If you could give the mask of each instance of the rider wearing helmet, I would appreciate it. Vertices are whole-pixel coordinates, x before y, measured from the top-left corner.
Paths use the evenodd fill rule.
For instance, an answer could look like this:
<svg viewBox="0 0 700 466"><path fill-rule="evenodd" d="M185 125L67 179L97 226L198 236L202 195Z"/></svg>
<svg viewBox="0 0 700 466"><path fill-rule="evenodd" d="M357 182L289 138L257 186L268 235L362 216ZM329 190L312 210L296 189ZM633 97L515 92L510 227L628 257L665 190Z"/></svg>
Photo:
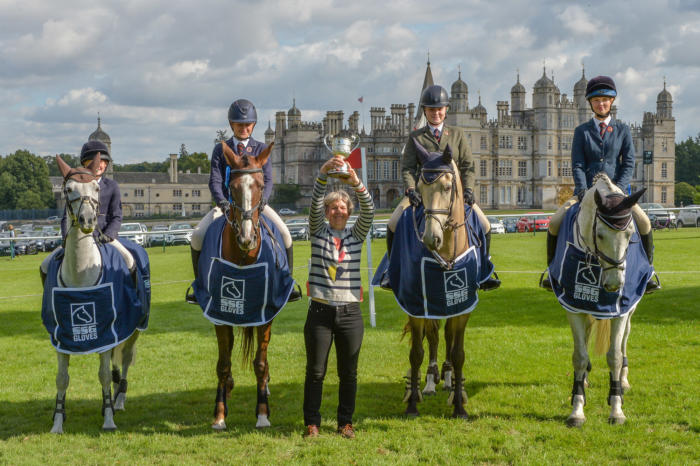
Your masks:
<svg viewBox="0 0 700 466"><path fill-rule="evenodd" d="M575 187L574 196L563 204L551 219L547 239L547 265L554 259L559 228L567 210L582 199L585 193L592 185L593 177L600 172L605 172L613 183L626 193L633 175L635 151L629 127L621 121L613 119L610 113L617 91L613 79L607 76L596 76L587 83L586 98L594 114L593 118L575 129L572 145L572 164ZM641 208L636 203L631 210L650 264L653 260L653 241L650 221ZM650 280L647 284L646 293L652 292L660 287L656 281ZM544 288L551 290L551 283L548 277L541 283Z"/></svg>
<svg viewBox="0 0 700 466"><path fill-rule="evenodd" d="M93 236L102 243L108 243L116 247L124 258L130 270L135 266L132 255L116 239L122 223L122 214L120 190L117 181L103 176L109 164L112 160L106 145L100 141L95 140L87 142L81 147L80 162L83 167L88 167L95 157L99 157L100 161L96 171L96 175L99 186L99 198L98 227L93 231ZM59 247L42 262L40 269L43 282L50 261L61 248ZM66 237L70 228L66 209L64 209L61 225L62 238Z"/></svg>
<svg viewBox="0 0 700 466"><path fill-rule="evenodd" d="M207 229L214 220L223 215L229 204L229 188L226 182L226 173L227 163L223 154L222 143L217 143L212 152L209 188L216 206L208 212L195 228L191 241L191 254L195 280L198 275L198 261ZM268 146L253 138L252 133L257 121L257 112L253 103L246 99L238 99L231 104L228 111L229 124L234 135L225 142L237 155L244 155L256 157ZM267 204L273 187L272 167L269 157L263 168L264 189L262 199L265 204L263 212L267 218L273 221L283 237L290 270L293 270L293 257L292 238L286 226L274 210ZM294 289L288 300L293 301L301 298L300 292ZM197 303L194 294L187 293L186 300L191 303Z"/></svg>
<svg viewBox="0 0 700 466"><path fill-rule="evenodd" d="M405 196L395 210L387 226L387 254L390 254L395 228L405 208L412 204L417 206L422 203L419 192L415 189L420 170L420 163L418 159L414 139L430 152L443 152L448 144L452 150L453 158L459 170L464 196L464 202L472 207L479 218L486 235L486 242L487 252L490 247L490 223L475 202L473 189L475 184L475 165L470 146L461 128L447 126L444 122L449 104L449 98L447 92L441 85L430 85L421 93L420 106L427 121L426 125L411 132L403 152L402 161L402 171L404 182L406 186ZM494 289L500 287L500 280L490 277L487 281L481 284L481 289L486 290ZM381 286L387 285L387 276Z"/></svg>

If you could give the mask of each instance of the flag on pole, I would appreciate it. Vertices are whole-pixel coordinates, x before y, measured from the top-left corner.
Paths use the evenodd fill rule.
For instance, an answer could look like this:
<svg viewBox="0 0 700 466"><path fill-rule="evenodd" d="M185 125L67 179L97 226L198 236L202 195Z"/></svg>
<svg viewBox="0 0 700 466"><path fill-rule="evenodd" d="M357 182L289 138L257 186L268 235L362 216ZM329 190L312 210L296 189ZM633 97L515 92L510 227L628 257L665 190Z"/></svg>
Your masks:
<svg viewBox="0 0 700 466"><path fill-rule="evenodd" d="M358 147L351 152L347 159L347 161L353 169L358 170L362 168L361 149L362 148Z"/></svg>
<svg viewBox="0 0 700 466"><path fill-rule="evenodd" d="M357 102L363 103L363 96L361 96L357 99L359 101Z"/></svg>

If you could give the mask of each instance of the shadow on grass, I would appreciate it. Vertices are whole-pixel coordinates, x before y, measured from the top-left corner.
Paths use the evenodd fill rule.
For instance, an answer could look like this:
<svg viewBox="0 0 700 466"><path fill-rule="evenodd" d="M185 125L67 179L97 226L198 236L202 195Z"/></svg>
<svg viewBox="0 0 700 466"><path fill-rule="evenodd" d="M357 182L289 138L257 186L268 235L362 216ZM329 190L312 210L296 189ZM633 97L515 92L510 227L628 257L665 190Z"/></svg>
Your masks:
<svg viewBox="0 0 700 466"><path fill-rule="evenodd" d="M259 432L271 438L300 434L303 430L303 383L274 384L274 379L270 386L271 428L262 431L255 428L256 391L253 385L236 386L228 402L227 432L217 434L211 428L216 388L186 390L137 396L128 395L126 410L115 413L115 420L120 432L147 435L169 434L184 437L207 435L229 438ZM51 429L54 398L44 398L0 403L0 418L4 419L0 432L0 439L7 440L18 437L48 433ZM376 423L377 419L404 419L403 383L358 383L357 405L354 418L355 424L372 419L372 425L384 430L389 428L388 424ZM95 398L88 399L68 390L66 401L67 416L64 426L64 433L98 437L103 435L99 383L94 384ZM451 416L453 407L446 404L447 392L439 390L437 395L425 398L418 406L422 417L443 419ZM321 410L323 419L334 421L337 407L338 387L337 383L326 383ZM465 385L470 398L475 398L481 390L489 384L473 380ZM533 386L537 382L499 383L498 386ZM133 387L139 382L133 379L129 387ZM493 413L495 417L504 415Z"/></svg>

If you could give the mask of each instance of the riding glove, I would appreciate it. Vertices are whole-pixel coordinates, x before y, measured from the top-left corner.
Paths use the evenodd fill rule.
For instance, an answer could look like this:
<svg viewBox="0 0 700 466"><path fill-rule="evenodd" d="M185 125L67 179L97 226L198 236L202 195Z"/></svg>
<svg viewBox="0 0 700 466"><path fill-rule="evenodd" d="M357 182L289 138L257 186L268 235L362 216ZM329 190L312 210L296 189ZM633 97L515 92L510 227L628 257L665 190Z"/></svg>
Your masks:
<svg viewBox="0 0 700 466"><path fill-rule="evenodd" d="M422 203L422 199L420 193L414 188L407 188L405 192L405 194L408 198L411 205L415 207L419 207Z"/></svg>
<svg viewBox="0 0 700 466"><path fill-rule="evenodd" d="M217 206L221 209L221 211L225 213L226 211L226 210L230 204L228 201L224 200L217 202Z"/></svg>
<svg viewBox="0 0 700 466"><path fill-rule="evenodd" d="M464 202L469 205L473 205L475 200L473 190L470 188L466 188L464 191L463 199L464 197Z"/></svg>
<svg viewBox="0 0 700 466"><path fill-rule="evenodd" d="M99 234L98 239L99 242L105 244L110 242L114 239L104 233L103 232Z"/></svg>

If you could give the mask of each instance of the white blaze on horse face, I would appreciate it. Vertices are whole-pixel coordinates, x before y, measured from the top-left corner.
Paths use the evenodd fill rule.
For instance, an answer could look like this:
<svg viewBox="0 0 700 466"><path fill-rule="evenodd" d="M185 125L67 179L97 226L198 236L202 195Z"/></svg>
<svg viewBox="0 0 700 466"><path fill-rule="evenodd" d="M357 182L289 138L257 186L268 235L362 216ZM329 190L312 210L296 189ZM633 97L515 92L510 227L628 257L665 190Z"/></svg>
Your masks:
<svg viewBox="0 0 700 466"><path fill-rule="evenodd" d="M83 183L73 180L66 181L66 202L71 204L71 208L81 231L86 234L92 233L97 224L97 211L99 200L99 183L95 180L85 183ZM92 201L87 201L86 197Z"/></svg>
<svg viewBox="0 0 700 466"><path fill-rule="evenodd" d="M252 175L246 174L241 177L242 205L242 209L245 211L249 211L252 207L252 193L255 180ZM252 249L252 243L255 241L253 223L252 219L241 220L241 228L239 238L238 240L240 245Z"/></svg>
<svg viewBox="0 0 700 466"><path fill-rule="evenodd" d="M424 184L421 180L418 184L417 188L421 195L425 209L429 211L442 211L448 213L432 213L426 216L424 234L422 240L427 248L435 251L439 250L444 243L443 233L443 229L449 217L450 204L452 193L452 181L453 175L449 173L445 173L431 184Z"/></svg>

